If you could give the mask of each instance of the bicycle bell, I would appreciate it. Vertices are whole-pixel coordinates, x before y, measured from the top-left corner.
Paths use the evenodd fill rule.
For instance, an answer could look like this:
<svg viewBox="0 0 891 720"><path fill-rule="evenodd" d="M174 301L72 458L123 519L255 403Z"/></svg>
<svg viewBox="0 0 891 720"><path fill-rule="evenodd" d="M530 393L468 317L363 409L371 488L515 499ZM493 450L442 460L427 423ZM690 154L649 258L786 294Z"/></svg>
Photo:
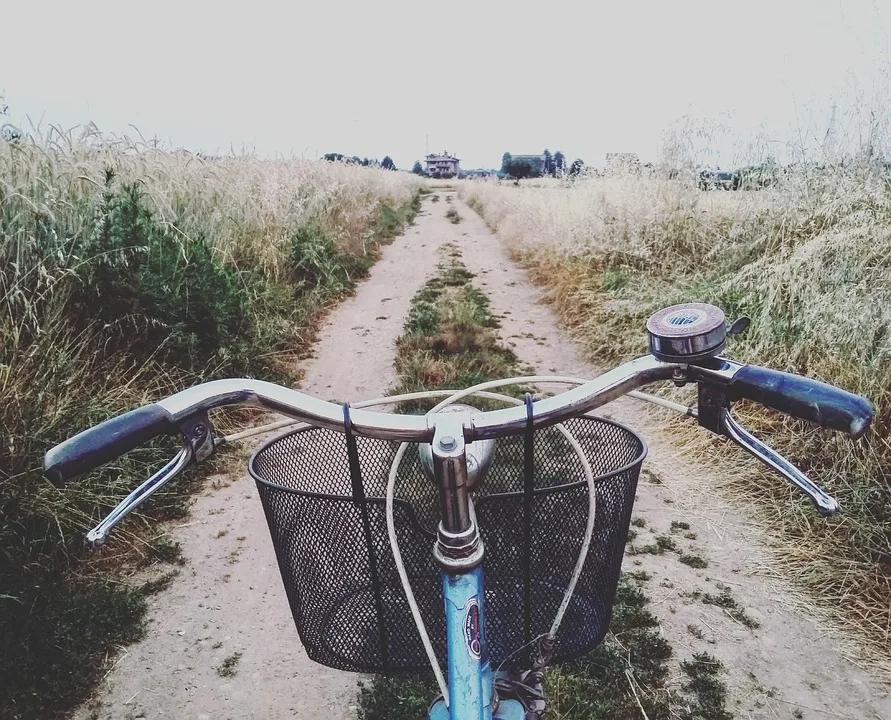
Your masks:
<svg viewBox="0 0 891 720"><path fill-rule="evenodd" d="M725 315L721 309L713 305L702 303L685 303L665 308L655 313L647 320L646 327L648 333L650 350L653 356L662 361L687 363L718 355L725 346L728 332L725 323Z"/></svg>
<svg viewBox="0 0 891 720"><path fill-rule="evenodd" d="M485 476L492 464L494 458L495 440L477 440L466 444L465 449L467 465L468 489L472 489L478 481ZM431 444L421 442L418 446L419 457L425 474L429 479L434 480L434 469ZM469 414L478 411L474 407L463 404L455 403L444 408L436 413L462 413Z"/></svg>

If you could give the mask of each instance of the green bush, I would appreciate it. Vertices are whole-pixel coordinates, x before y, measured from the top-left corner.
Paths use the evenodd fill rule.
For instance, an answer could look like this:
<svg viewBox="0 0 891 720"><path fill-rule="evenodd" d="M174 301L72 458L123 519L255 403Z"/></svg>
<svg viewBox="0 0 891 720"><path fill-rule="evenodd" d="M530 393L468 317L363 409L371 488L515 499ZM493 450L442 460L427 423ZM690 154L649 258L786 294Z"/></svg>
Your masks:
<svg viewBox="0 0 891 720"><path fill-rule="evenodd" d="M96 219L94 232L84 243L81 250L84 260L74 269L80 285L74 299L84 324L100 322L109 340L138 359L159 355L165 360L190 369L201 370L224 359L240 359L239 366L249 365L244 356L253 343L253 332L247 292L236 270L217 261L202 236L187 238L158 222L144 200L137 183L125 185L118 190L112 189L110 173L106 191Z"/></svg>

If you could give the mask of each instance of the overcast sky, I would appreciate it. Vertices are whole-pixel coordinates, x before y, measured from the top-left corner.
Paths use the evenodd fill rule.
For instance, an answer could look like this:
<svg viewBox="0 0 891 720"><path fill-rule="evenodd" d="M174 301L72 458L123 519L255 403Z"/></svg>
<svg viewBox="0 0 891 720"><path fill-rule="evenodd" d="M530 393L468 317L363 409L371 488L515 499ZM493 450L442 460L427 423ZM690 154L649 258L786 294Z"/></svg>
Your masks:
<svg viewBox="0 0 891 720"><path fill-rule="evenodd" d="M424 156L426 136L431 151L447 150L460 156L464 167L497 167L505 150L517 154L562 149L568 157L602 165L605 152L628 151L655 160L665 127L685 115L708 123L716 160L731 163L737 150L758 135L776 143L824 136L833 100L841 133L856 133L855 104L861 118L877 105L888 107L887 74L891 29L889 0L712 0L679 2L456 2L280 2L200 3L187 0L40 2L7 3L0 16L0 83L13 121L24 125L26 116L67 127L93 120L104 131L133 133L130 124L170 145L216 153L248 147L260 154L317 156L330 151L380 158L389 153L401 168Z"/></svg>

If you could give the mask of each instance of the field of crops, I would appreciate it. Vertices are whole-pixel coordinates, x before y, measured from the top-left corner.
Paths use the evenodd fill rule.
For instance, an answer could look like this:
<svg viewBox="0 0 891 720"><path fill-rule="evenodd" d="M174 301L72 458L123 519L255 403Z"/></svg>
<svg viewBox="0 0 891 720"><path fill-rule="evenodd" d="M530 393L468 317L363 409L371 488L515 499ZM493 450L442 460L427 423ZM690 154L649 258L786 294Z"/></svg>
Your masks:
<svg viewBox="0 0 891 720"><path fill-rule="evenodd" d="M419 182L411 175L333 163L299 160L266 161L250 156L212 158L155 149L123 139L88 133L77 136L54 132L38 140L0 141L0 517L0 627L4 628L0 652L0 716L45 717L77 700L102 673L102 661L111 649L139 636L146 598L160 583L135 584L123 578L153 560L177 561L177 548L152 530L146 517L171 518L187 512L189 478L164 492L123 528L112 552L86 559L82 547L84 530L170 449L148 448L60 493L39 475L41 456L49 447L91 424L190 384L214 377L240 375L285 379L294 376L293 358L306 351L320 312L348 292L373 263L379 245L395 237L418 210Z"/></svg>
<svg viewBox="0 0 891 720"><path fill-rule="evenodd" d="M706 456L729 491L757 498L760 520L783 539L780 565L784 573L812 589L845 618L852 618L885 653L891 648L887 618L891 589L891 361L891 185L886 170L870 166L802 167L783 176L779 185L761 190L703 192L693 183L644 173L522 184L474 181L461 183L459 192L508 243L513 254L547 290L549 299L586 349L589 360L604 365L645 352L644 322L651 313L666 305L688 301L710 302L723 308L731 319L744 314L753 318L750 330L727 349L735 358L816 377L871 398L878 414L872 432L858 444L771 413L740 407L746 421L828 487L841 501L845 514L830 521L822 520L780 481L756 469L738 453L714 452L714 444L699 433L678 429L688 449Z"/></svg>

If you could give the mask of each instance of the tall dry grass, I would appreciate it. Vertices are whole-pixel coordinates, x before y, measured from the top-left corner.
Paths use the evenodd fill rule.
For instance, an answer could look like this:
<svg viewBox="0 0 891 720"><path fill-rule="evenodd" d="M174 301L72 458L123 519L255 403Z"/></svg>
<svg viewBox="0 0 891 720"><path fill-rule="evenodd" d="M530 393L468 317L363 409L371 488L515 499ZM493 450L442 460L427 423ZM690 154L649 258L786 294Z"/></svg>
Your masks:
<svg viewBox="0 0 891 720"><path fill-rule="evenodd" d="M724 487L761 504L761 518L782 540L781 571L814 591L845 618L853 618L886 655L891 648L888 609L891 605L891 400L891 186L887 167L867 164L829 167L800 166L784 174L778 186L756 191L702 192L691 183L644 173L525 187L493 182L461 182L458 192L479 212L548 293L548 297L594 362L609 364L645 352L644 320L658 308L684 300L710 302L722 307L730 318L745 314L754 320L746 336L733 340L727 352L738 359L813 376L871 398L878 415L871 434L857 443L753 407L741 407L745 420L841 499L844 515L825 522L779 480L761 471L744 453L720 449L698 429L680 429L679 440L717 465Z"/></svg>
<svg viewBox="0 0 891 720"><path fill-rule="evenodd" d="M55 131L35 140L0 141L0 619L4 637L0 647L0 716L13 718L48 717L77 701L100 675L110 648L138 637L145 594L158 586L132 587L104 571L125 562L130 566L176 555L168 540L153 534L145 514L133 518L105 551L84 562L82 533L127 492L171 447L148 448L60 492L40 476L40 457L52 445L98 421L201 380L235 374L287 379L290 364L284 360L307 344L317 312L344 295L371 265L378 245L396 235L417 209L419 179L408 174L303 160L263 160L250 156L210 158L163 150L89 131L77 135ZM175 517L187 511L188 478L144 507L148 517Z"/></svg>
<svg viewBox="0 0 891 720"><path fill-rule="evenodd" d="M367 232L382 199L393 206L408 201L421 185L419 178L403 173L381 171L347 164L298 159L262 160L250 155L209 157L157 148L129 138L104 135L89 129L78 132L51 131L34 142L0 143L0 177L4 182L7 202L16 199L36 213L69 222L75 233L89 220L79 211L84 203L94 203L102 194L105 168L113 168L120 183L139 182L162 222L175 224L179 233L199 233L209 238L214 249L231 262L250 261L276 281L284 278L286 245L291 234L310 220L319 222L341 250L362 253L369 238Z"/></svg>

